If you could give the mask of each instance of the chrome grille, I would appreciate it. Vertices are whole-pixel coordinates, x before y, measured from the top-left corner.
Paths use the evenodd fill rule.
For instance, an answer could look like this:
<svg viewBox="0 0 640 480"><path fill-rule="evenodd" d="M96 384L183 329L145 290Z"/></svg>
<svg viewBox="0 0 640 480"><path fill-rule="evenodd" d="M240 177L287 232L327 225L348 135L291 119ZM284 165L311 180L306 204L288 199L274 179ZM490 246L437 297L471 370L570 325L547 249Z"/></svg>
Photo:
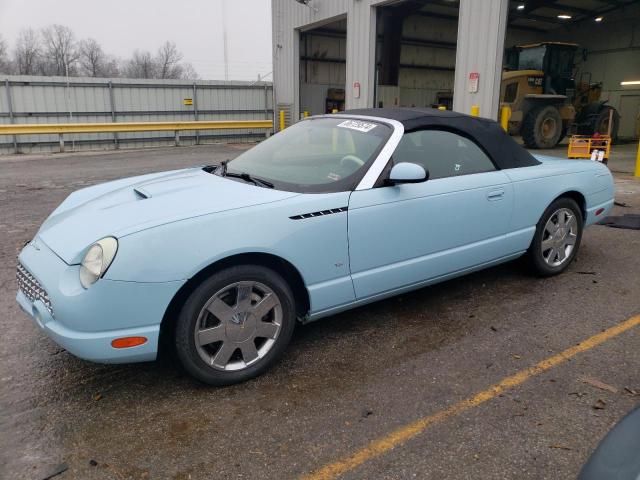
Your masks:
<svg viewBox="0 0 640 480"><path fill-rule="evenodd" d="M40 284L36 278L20 263L18 263L16 274L19 289L23 292L26 297L32 302L40 299L52 316L53 316L52 304L46 291Z"/></svg>

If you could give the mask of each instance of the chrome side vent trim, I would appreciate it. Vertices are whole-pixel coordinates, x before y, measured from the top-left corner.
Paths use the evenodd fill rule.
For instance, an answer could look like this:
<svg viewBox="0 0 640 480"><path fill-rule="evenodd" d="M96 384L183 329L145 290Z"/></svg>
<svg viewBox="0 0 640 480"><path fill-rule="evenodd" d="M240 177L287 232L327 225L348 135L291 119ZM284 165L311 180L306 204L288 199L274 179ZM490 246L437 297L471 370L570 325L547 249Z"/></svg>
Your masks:
<svg viewBox="0 0 640 480"><path fill-rule="evenodd" d="M320 211L307 213L288 217L293 220L298 220L310 218L324 216L348 211L348 207L344 207L336 208Z"/></svg>

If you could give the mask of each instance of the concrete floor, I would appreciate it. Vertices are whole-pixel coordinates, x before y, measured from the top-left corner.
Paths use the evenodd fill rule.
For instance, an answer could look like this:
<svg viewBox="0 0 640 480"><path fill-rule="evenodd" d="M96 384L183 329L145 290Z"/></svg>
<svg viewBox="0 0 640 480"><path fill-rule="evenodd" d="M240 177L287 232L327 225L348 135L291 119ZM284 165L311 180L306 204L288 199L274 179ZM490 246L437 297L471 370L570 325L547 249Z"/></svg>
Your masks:
<svg viewBox="0 0 640 480"><path fill-rule="evenodd" d="M261 378L229 388L205 388L182 375L168 360L145 364L111 366L93 364L71 357L40 332L15 304L15 256L46 216L73 190L99 182L141 173L216 162L233 156L247 146L210 146L102 153L0 158L0 305L2 332L0 339L0 479L43 479L63 463L69 468L58 479L159 479L294 478L313 472L414 421L440 412L505 378L640 313L640 232L595 226L585 232L579 257L564 275L544 280L531 276L520 262L514 262L299 327L285 359ZM638 326L455 415L440 420L384 454L370 456L340 477L354 479L402 479L409 478L572 479L600 439L624 414L640 402L640 336ZM616 173L617 200L631 205L614 213L640 213L640 180ZM588 376L614 386L616 394L582 382Z"/></svg>

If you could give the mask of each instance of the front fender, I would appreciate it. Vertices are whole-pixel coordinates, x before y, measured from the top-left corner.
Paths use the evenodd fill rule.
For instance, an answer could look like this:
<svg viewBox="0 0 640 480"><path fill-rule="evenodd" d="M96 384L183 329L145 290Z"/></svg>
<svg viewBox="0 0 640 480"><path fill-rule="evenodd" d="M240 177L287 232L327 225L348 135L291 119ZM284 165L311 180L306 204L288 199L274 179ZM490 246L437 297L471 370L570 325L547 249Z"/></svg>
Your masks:
<svg viewBox="0 0 640 480"><path fill-rule="evenodd" d="M140 282L163 282L188 280L213 263L234 255L249 253L266 253L282 258L292 264L300 273L310 293L312 303L318 308L332 300L345 302L354 299L349 269L347 226L347 212L343 211L315 217L298 219L289 218L311 212L340 208L348 205L349 192L327 194L306 194L281 202L201 216L163 225L120 237L117 256L104 278Z"/></svg>

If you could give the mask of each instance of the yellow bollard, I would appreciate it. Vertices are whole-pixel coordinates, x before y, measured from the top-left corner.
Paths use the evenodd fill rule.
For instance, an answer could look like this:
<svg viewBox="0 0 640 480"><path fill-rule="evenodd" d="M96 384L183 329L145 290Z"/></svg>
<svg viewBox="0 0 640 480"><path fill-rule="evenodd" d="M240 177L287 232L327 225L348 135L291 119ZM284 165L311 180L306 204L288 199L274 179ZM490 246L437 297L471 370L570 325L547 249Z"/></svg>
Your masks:
<svg viewBox="0 0 640 480"><path fill-rule="evenodd" d="M332 114L334 114L338 113L338 109L334 109L336 108L332 109Z"/></svg>
<svg viewBox="0 0 640 480"><path fill-rule="evenodd" d="M472 115L470 116L475 116L475 117L479 116L480 112L480 109L478 105L472 105L470 114Z"/></svg>
<svg viewBox="0 0 640 480"><path fill-rule="evenodd" d="M438 106L438 110L445 111L446 109L446 107L441 105L442 106Z"/></svg>
<svg viewBox="0 0 640 480"><path fill-rule="evenodd" d="M639 142L637 155L636 159L635 172L635 177L640 177L640 142Z"/></svg>
<svg viewBox="0 0 640 480"><path fill-rule="evenodd" d="M507 106L503 106L501 110L501 116L500 121L502 128L506 131L504 132L508 132L509 121L511 117L512 113L511 107Z"/></svg>
<svg viewBox="0 0 640 480"><path fill-rule="evenodd" d="M303 118L305 118L309 117L310 113L309 115L309 111L304 111L303 114Z"/></svg>
<svg viewBox="0 0 640 480"><path fill-rule="evenodd" d="M279 130L281 131L285 129L285 112L284 110L280 110L279 115Z"/></svg>

